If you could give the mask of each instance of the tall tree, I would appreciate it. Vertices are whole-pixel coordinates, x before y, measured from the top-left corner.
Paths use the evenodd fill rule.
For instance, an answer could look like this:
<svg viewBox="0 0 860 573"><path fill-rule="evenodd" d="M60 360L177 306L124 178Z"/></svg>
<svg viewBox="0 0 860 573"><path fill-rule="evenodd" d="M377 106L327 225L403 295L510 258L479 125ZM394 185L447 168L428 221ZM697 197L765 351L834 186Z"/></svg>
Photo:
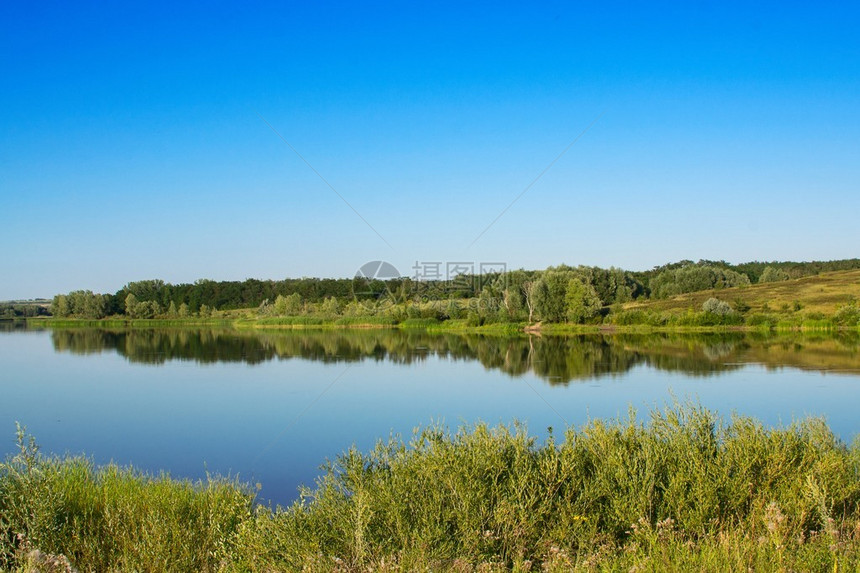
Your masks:
<svg viewBox="0 0 860 573"><path fill-rule="evenodd" d="M137 296L133 293L129 293L125 299L125 314L132 318L137 318L136 314L138 309L139 302Z"/></svg>
<svg viewBox="0 0 860 573"><path fill-rule="evenodd" d="M53 299L51 307L51 312L54 317L68 317L70 314L70 309L67 295L56 295Z"/></svg>
<svg viewBox="0 0 860 573"><path fill-rule="evenodd" d="M566 310L566 314L568 321L575 323L582 323L598 314L602 306L601 301L592 285L584 282L578 278L573 278L569 280L565 296Z"/></svg>

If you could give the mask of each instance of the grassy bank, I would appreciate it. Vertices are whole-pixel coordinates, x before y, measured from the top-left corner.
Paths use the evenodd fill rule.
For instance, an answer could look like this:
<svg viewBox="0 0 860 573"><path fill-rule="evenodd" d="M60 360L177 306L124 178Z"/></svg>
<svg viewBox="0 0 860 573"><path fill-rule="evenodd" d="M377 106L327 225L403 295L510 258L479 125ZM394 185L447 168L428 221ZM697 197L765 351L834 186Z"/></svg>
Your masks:
<svg viewBox="0 0 860 573"><path fill-rule="evenodd" d="M349 451L328 467L315 489L302 492L301 500L285 510L254 507L249 489L229 480L194 484L113 467L95 468L87 460L40 457L24 439L20 452L0 467L0 557L7 568L25 568L27 564L63 554L79 570L367 571L620 570L766 570L845 571L860 567L860 444L843 446L821 420L808 420L786 428L767 429L748 417L723 421L701 408L687 405L653 413L647 424L631 419L608 423L598 420L540 445L521 428L475 426L453 433L430 427L403 441L380 442L372 452Z"/></svg>
<svg viewBox="0 0 860 573"><path fill-rule="evenodd" d="M670 315L662 313L641 314L637 311L631 311L635 316L631 323L610 321L593 324L541 323L530 325L524 322L492 322L476 325L464 319L407 319L399 322L384 316L352 317L330 317L310 316L222 319L209 318L169 319L54 319L48 318L26 319L27 326L33 328L93 328L110 329L133 328L141 329L164 328L190 328L211 327L268 330L313 330L390 328L409 330L422 330L439 333L501 335L515 336L530 332L557 335L573 335L607 333L631 334L660 333L778 332L817 332L860 331L860 326L838 324L828 319L755 315L747 322L742 321L732 324L710 324L699 316L705 313L693 313L693 318L686 321L675 321Z"/></svg>
<svg viewBox="0 0 860 573"><path fill-rule="evenodd" d="M108 318L95 320L62 318L37 318L26 320L29 327L72 328L133 328L198 327L232 327L236 323L236 319L222 318L190 318L172 319L168 318L142 319Z"/></svg>

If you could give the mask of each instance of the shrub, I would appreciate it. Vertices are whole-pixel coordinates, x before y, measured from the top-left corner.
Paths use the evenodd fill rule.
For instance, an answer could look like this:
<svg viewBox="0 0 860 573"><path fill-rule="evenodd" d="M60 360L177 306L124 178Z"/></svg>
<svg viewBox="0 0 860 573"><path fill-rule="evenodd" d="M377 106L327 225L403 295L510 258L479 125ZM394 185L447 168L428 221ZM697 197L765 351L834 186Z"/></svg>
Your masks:
<svg viewBox="0 0 860 573"><path fill-rule="evenodd" d="M716 298L711 297L703 303L702 308L704 312L720 315L727 315L733 313L733 311L729 304Z"/></svg>
<svg viewBox="0 0 860 573"><path fill-rule="evenodd" d="M781 269L770 266L766 266L759 278L759 283L764 283L784 281L790 278L788 274Z"/></svg>
<svg viewBox="0 0 860 573"><path fill-rule="evenodd" d="M730 326L743 324L743 317L737 313L731 312L727 314L719 314L711 312L695 312L689 309L685 314L675 317L671 324L679 326Z"/></svg>
<svg viewBox="0 0 860 573"><path fill-rule="evenodd" d="M860 325L860 308L852 303L853 304L844 305L838 308L834 316L834 320L837 324L845 326L855 326Z"/></svg>
<svg viewBox="0 0 860 573"><path fill-rule="evenodd" d="M334 297L327 297L319 306L319 312L323 315L329 317L333 317L337 316L341 314L341 306L339 301Z"/></svg>
<svg viewBox="0 0 860 573"><path fill-rule="evenodd" d="M485 320L479 313L471 309L467 314L466 321L467 326L471 327L475 327L483 325Z"/></svg>

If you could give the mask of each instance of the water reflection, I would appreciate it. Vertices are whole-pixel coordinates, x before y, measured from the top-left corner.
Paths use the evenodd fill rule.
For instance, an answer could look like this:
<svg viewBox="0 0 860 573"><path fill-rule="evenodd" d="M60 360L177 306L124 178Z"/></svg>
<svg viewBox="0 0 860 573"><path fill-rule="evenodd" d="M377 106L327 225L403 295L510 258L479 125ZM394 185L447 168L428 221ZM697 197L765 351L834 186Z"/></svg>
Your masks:
<svg viewBox="0 0 860 573"><path fill-rule="evenodd" d="M205 329L116 329L53 329L52 339L55 351L85 354L114 351L135 363L158 365L174 360L186 360L201 363L236 362L256 364L272 360L297 358L326 362L386 361L398 364L422 363L429 355L455 360L478 361L486 368L517 376L531 372L553 385L623 373L639 365L646 365L655 369L695 376L707 376L739 369L745 364L759 363L771 368L791 367L808 370L858 373L860 365L860 333L854 332L811 336L798 333L774 335L739 333L693 334L608 334L604 335L499 337L469 334L431 334L421 331L375 330L293 331L252 331Z"/></svg>
<svg viewBox="0 0 860 573"><path fill-rule="evenodd" d="M28 330L28 326L26 320L22 319L0 319L0 333L17 332L23 332Z"/></svg>

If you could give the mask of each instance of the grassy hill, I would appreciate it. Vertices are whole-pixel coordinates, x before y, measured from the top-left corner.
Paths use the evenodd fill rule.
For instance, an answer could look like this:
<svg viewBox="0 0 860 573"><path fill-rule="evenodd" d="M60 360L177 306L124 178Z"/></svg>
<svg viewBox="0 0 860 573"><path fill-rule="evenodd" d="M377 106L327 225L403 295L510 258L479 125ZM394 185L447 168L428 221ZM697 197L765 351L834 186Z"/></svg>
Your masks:
<svg viewBox="0 0 860 573"><path fill-rule="evenodd" d="M683 312L689 309L700 310L706 300L713 297L728 302L734 307L739 303L749 307L749 312L802 312L807 315L819 313L829 316L833 315L841 306L860 300L860 270L826 272L819 275L771 283L759 284L749 286L710 290L684 294L663 300L645 300L624 304L624 310L643 310L661 312Z"/></svg>

